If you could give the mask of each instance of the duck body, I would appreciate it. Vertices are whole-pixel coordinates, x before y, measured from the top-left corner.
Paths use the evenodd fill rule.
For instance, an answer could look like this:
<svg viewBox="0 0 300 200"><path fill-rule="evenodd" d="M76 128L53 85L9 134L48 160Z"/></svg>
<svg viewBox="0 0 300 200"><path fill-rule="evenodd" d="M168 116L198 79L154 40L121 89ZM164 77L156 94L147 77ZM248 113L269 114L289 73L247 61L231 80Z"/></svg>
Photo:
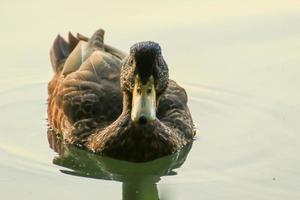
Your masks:
<svg viewBox="0 0 300 200"><path fill-rule="evenodd" d="M131 48L129 55L103 43L104 31L100 29L89 39L80 35L76 37L70 34L68 43L58 35L50 52L54 75L48 86L48 117L49 127L53 130L66 142L96 153L123 160L138 162L147 161L174 153L193 141L194 133L192 118L187 105L187 96L185 90L176 83L168 78L168 68L161 55L159 44L151 42L138 43Z"/></svg>

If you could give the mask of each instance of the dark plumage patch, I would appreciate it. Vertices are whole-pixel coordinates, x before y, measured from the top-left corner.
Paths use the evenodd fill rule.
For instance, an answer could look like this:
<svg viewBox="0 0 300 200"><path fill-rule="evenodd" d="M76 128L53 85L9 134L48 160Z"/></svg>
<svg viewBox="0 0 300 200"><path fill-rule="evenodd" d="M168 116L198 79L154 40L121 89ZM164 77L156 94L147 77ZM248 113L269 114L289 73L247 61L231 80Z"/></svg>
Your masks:
<svg viewBox="0 0 300 200"><path fill-rule="evenodd" d="M69 54L68 43L65 41L66 40L59 35L56 38L50 51L50 58L53 70L55 71L53 72L58 72L62 69L60 63L66 59L68 56Z"/></svg>
<svg viewBox="0 0 300 200"><path fill-rule="evenodd" d="M148 41L146 42L141 42L136 44L131 47L130 52L134 57L136 64L136 72L140 77L143 84L145 84L150 76L155 74L155 72L156 68L155 68L157 56L161 54L161 50L160 45L154 42Z"/></svg>
<svg viewBox="0 0 300 200"><path fill-rule="evenodd" d="M71 32L69 32L68 37L68 41L69 41L68 45L69 49L69 52L72 52L75 48L79 42L79 39L74 36Z"/></svg>

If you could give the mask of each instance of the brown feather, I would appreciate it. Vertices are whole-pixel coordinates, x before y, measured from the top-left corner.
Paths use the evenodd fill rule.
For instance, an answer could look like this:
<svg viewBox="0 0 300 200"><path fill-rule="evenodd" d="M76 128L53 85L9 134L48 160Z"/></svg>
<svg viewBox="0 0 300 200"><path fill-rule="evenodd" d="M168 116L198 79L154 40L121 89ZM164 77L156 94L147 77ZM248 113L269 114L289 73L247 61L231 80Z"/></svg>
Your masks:
<svg viewBox="0 0 300 200"><path fill-rule="evenodd" d="M121 71L122 58L126 56L120 51L103 43L103 39L104 31L99 30L90 40L84 36L77 35L78 40L88 40L92 51L86 61L80 65L78 69L63 76L61 71L64 66L64 62L68 55L68 48L76 43L76 38L69 35L69 44L59 36L55 40L51 52L51 58L55 73L53 78L48 85L48 119L50 127L68 143L74 144L93 152L110 156L116 158L136 162L147 161L174 153L186 145L192 143L194 134L192 118L189 110L187 106L187 96L185 90L176 83L168 78L168 68L159 51L158 61L155 69L151 73L156 73L156 90L158 91L159 99L157 110L157 119L145 125L140 125L132 122L130 116L131 97L130 88L133 73L132 67L128 65L128 59L124 61L124 64ZM120 85L121 84L124 91L121 91ZM151 63L153 58L151 57L149 62ZM120 73L122 78L120 83Z"/></svg>

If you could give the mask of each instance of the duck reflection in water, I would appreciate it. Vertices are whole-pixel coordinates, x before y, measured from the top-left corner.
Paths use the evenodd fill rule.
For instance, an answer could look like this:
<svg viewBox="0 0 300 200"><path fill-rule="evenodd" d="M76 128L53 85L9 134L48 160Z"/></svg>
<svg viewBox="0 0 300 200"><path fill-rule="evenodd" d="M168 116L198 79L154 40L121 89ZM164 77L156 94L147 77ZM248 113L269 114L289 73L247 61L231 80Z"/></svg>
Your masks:
<svg viewBox="0 0 300 200"><path fill-rule="evenodd" d="M58 153L58 156L54 157L53 163L68 169L59 170L63 173L76 176L117 181L122 182L122 190L123 200L158 200L159 199L157 184L162 176L170 176L178 174L173 170L180 167L185 161L192 145L188 145L172 155L166 156L149 162L141 163L136 163L118 160L95 154L85 151L74 146L63 142L53 131L48 130L48 139L49 145L54 151Z"/></svg>

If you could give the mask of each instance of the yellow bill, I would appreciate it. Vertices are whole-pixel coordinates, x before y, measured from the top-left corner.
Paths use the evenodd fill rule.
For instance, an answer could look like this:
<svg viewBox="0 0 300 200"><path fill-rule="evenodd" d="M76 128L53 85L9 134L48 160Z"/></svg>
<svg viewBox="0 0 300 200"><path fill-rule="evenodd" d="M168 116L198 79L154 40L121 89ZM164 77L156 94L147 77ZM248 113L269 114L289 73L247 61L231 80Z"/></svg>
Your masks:
<svg viewBox="0 0 300 200"><path fill-rule="evenodd" d="M132 104L131 117L132 121L137 123L144 124L148 123L156 119L156 93L154 84L154 80L153 76L150 76L148 80L145 84L143 84L140 78L137 74L135 78L135 83L132 95Z"/></svg>

